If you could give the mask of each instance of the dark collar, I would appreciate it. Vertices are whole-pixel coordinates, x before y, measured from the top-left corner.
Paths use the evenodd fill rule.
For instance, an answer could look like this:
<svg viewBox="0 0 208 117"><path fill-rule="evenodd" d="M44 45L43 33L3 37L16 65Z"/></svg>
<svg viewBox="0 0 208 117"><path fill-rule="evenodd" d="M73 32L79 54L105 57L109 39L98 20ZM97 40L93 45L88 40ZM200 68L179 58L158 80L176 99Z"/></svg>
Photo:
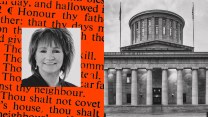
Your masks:
<svg viewBox="0 0 208 117"><path fill-rule="evenodd" d="M38 72L35 73L31 76L28 78L23 80L22 82L22 86L35 87L49 87L48 83L46 82ZM60 78L59 79L59 86L64 87L76 87L76 86L70 83L65 81Z"/></svg>

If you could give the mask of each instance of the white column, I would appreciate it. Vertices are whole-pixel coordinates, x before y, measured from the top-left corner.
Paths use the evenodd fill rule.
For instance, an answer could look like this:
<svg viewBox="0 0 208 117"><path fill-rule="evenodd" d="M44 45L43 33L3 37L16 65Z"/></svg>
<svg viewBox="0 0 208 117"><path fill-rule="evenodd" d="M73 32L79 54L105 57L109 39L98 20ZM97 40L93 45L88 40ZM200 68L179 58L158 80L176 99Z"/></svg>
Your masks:
<svg viewBox="0 0 208 117"><path fill-rule="evenodd" d="M115 86L113 85L116 79L115 77L116 71L115 69L109 69L108 72L108 78L109 82L107 83L109 83L108 88L108 95L109 93L108 98L108 104L112 103L116 103L115 93L114 95L115 92L112 90L115 89Z"/></svg>
<svg viewBox="0 0 208 117"><path fill-rule="evenodd" d="M206 70L206 99L205 97L206 101L206 105L208 105L208 67L204 70Z"/></svg>
<svg viewBox="0 0 208 117"><path fill-rule="evenodd" d="M137 94L138 96L137 91L137 69L132 69L132 76L131 89L131 105L137 105L138 101L138 98Z"/></svg>
<svg viewBox="0 0 208 117"><path fill-rule="evenodd" d="M146 97L146 105L152 105L152 69L147 69L147 85L146 83L147 86L146 91L147 89L146 94L147 92Z"/></svg>
<svg viewBox="0 0 208 117"><path fill-rule="evenodd" d="M116 69L116 105L122 105L122 75L121 72L122 74L121 69Z"/></svg>
<svg viewBox="0 0 208 117"><path fill-rule="evenodd" d="M180 68L181 69L177 69L177 105L183 105L183 86L182 73L182 69Z"/></svg>
<svg viewBox="0 0 208 117"><path fill-rule="evenodd" d="M167 69L163 69L162 72L162 105L168 105L168 80Z"/></svg>
<svg viewBox="0 0 208 117"><path fill-rule="evenodd" d="M127 76L129 69L123 69L123 74L122 72L123 76L122 74L123 80L122 90L122 94L123 96L122 95L123 104L126 104L127 102L126 89L127 88L126 85L127 80Z"/></svg>
<svg viewBox="0 0 208 117"><path fill-rule="evenodd" d="M198 76L197 69L193 68L195 69L192 69L192 105L198 105Z"/></svg>
<svg viewBox="0 0 208 117"><path fill-rule="evenodd" d="M106 68L104 71L104 105L108 105L109 104L108 99L108 71Z"/></svg>

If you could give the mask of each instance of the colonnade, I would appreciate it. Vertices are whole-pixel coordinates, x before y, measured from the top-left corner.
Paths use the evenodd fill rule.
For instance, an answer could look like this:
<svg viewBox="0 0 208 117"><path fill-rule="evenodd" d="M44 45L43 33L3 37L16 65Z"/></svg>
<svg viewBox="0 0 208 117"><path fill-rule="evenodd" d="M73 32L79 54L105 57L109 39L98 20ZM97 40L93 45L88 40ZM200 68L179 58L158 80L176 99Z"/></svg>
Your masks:
<svg viewBox="0 0 208 117"><path fill-rule="evenodd" d="M132 39L131 44L135 44L143 41L152 40L170 40L180 44L182 44L183 36L183 25L177 21L172 19L160 17L151 17L152 16L143 19L139 19L132 24L131 29L131 35Z"/></svg>
<svg viewBox="0 0 208 117"><path fill-rule="evenodd" d="M138 82L137 84L138 79L137 75L138 70L137 68L133 68L132 70L131 68L131 105L138 105L138 87L137 89ZM146 87L146 105L152 105L153 103L152 98L153 100L152 88L153 90L152 81L152 74L153 68L149 68L145 70L147 70ZM162 68L162 102L161 100L162 105L168 105L168 68ZM116 71L116 105L122 105L122 73L124 73L122 69L121 68L119 69L115 69ZM198 68L192 68L192 105L198 105ZM177 91L176 104L179 105L183 105L183 81L182 74L183 68L177 68ZM113 73L107 71L110 69L105 69L104 72L105 79L104 80L104 105L109 105L108 88L108 77L109 75L113 75ZM208 104L208 68L206 68L206 87L205 104Z"/></svg>

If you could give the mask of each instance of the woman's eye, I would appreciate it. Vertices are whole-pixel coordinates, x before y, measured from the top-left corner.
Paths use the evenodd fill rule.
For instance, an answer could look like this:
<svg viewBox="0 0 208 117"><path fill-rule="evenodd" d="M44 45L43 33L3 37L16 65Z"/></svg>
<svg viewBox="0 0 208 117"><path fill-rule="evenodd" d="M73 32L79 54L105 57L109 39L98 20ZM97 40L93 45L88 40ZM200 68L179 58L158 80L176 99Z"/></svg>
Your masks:
<svg viewBox="0 0 208 117"><path fill-rule="evenodd" d="M44 50L39 51L42 53L46 53L48 51Z"/></svg>
<svg viewBox="0 0 208 117"><path fill-rule="evenodd" d="M60 53L60 51L58 50L53 50L53 53Z"/></svg>

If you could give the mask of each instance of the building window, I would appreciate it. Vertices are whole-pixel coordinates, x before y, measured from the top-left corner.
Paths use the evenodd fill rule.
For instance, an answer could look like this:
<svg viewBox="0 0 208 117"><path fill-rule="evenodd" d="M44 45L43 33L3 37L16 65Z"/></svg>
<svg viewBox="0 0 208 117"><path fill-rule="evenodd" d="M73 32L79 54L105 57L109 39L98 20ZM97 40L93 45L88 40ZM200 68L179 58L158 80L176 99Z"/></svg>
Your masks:
<svg viewBox="0 0 208 117"><path fill-rule="evenodd" d="M139 22L137 20L136 25L136 33L135 31L136 35L135 44L137 42L139 34L138 30L139 26L138 27Z"/></svg>
<svg viewBox="0 0 208 117"><path fill-rule="evenodd" d="M182 38L182 34L183 36L182 31L182 26L180 26L180 33L179 31L180 35L179 41L180 40L181 42Z"/></svg>
<svg viewBox="0 0 208 117"><path fill-rule="evenodd" d="M158 40L159 37L159 18L155 18L155 35Z"/></svg>
<svg viewBox="0 0 208 117"><path fill-rule="evenodd" d="M151 32L151 19L149 17L147 24L148 22L147 32L148 32L147 36L148 36L147 40L150 36Z"/></svg>
<svg viewBox="0 0 208 117"><path fill-rule="evenodd" d="M129 84L131 83L131 74L127 74L127 76L126 83Z"/></svg>
<svg viewBox="0 0 208 117"><path fill-rule="evenodd" d="M142 39L144 36L144 20L141 20L141 36L140 41L142 41Z"/></svg>
<svg viewBox="0 0 208 117"><path fill-rule="evenodd" d="M163 35L166 35L166 19L163 19L162 25L162 29Z"/></svg>
<svg viewBox="0 0 208 117"><path fill-rule="evenodd" d="M138 20L136 23L136 29L138 29Z"/></svg>
<svg viewBox="0 0 208 117"><path fill-rule="evenodd" d="M155 34L158 35L159 33L159 18L155 18Z"/></svg>
<svg viewBox="0 0 208 117"><path fill-rule="evenodd" d="M180 40L178 38L179 33L178 32L178 23L176 21L176 31L175 29L176 35L176 40Z"/></svg>
<svg viewBox="0 0 208 117"><path fill-rule="evenodd" d="M132 45L134 42L134 25L132 25Z"/></svg>
<svg viewBox="0 0 208 117"><path fill-rule="evenodd" d="M173 35L173 22L174 21L170 20L170 25L169 23L170 27L170 34L169 34L172 39Z"/></svg>

